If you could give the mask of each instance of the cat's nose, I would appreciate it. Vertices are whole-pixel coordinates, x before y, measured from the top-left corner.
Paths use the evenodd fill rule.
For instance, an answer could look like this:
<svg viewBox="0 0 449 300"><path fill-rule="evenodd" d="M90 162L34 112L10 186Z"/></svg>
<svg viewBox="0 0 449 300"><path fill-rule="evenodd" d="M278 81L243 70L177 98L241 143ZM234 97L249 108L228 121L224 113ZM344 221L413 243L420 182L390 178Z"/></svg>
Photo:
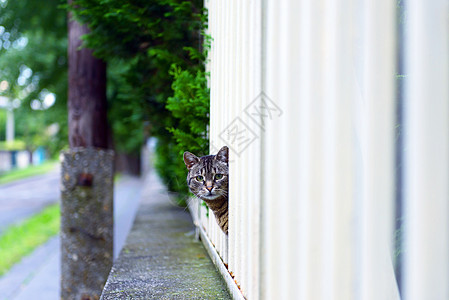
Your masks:
<svg viewBox="0 0 449 300"><path fill-rule="evenodd" d="M206 186L206 188L210 193L211 191L213 187L214 186Z"/></svg>

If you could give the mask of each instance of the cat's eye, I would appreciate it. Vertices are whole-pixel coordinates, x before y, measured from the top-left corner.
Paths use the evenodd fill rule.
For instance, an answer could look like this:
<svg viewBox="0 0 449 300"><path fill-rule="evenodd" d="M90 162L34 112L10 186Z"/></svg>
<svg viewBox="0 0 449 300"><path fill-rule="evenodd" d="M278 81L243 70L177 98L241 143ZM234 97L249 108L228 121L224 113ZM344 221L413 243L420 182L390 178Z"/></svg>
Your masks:
<svg viewBox="0 0 449 300"><path fill-rule="evenodd" d="M223 178L223 174L216 174L215 176L215 180L219 180Z"/></svg>
<svg viewBox="0 0 449 300"><path fill-rule="evenodd" d="M202 182L204 179L204 177L200 175L196 177L196 180L200 182Z"/></svg>

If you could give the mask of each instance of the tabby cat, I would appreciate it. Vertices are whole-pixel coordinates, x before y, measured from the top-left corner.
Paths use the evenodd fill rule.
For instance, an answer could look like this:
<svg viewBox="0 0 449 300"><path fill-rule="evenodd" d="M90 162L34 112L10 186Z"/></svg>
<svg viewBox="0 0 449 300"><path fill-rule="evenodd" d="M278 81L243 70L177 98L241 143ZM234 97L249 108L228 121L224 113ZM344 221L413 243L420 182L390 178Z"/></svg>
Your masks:
<svg viewBox="0 0 449 300"><path fill-rule="evenodd" d="M213 212L216 218L218 224L224 233L228 234L228 155L229 151L227 146L223 146L216 155L212 155L204 156L199 158L190 152L184 152L184 161L188 169L187 182L189 188L191 192L204 201Z"/></svg>

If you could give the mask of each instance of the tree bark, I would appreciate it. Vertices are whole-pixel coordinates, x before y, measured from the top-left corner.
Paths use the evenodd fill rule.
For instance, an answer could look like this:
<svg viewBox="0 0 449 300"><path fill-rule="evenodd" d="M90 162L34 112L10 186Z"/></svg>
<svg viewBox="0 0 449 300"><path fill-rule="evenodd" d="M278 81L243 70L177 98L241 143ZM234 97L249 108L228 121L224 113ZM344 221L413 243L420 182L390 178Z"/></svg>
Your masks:
<svg viewBox="0 0 449 300"><path fill-rule="evenodd" d="M135 176L140 176L141 174L141 158L140 153L138 154L116 153L115 160L115 170L118 172Z"/></svg>
<svg viewBox="0 0 449 300"><path fill-rule="evenodd" d="M103 61L94 57L92 49L82 48L81 37L90 31L87 27L73 20L69 20L69 35L68 58L69 62L68 75L69 86L68 99L68 110L69 142L71 148L80 147L85 147L108 148L107 110L106 87L106 63Z"/></svg>

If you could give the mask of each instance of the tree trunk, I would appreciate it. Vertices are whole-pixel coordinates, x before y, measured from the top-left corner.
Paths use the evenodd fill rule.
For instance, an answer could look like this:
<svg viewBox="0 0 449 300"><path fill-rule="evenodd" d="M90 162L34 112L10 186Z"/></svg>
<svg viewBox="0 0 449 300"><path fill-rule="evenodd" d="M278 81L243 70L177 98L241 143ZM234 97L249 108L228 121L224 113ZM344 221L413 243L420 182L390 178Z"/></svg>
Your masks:
<svg viewBox="0 0 449 300"><path fill-rule="evenodd" d="M115 170L118 172L135 176L140 176L141 174L141 158L140 153L138 154L116 153L115 162Z"/></svg>
<svg viewBox="0 0 449 300"><path fill-rule="evenodd" d="M89 28L72 20L69 23L69 38L68 57L69 63L68 78L69 82L68 103L68 107L69 143L71 148L80 147L87 147L108 148L107 111L106 86L106 63L94 57L91 50L86 48L82 48L82 42L80 37L89 32Z"/></svg>
<svg viewBox="0 0 449 300"><path fill-rule="evenodd" d="M29 156L29 165L32 166L33 164L33 153L32 149L27 149Z"/></svg>

